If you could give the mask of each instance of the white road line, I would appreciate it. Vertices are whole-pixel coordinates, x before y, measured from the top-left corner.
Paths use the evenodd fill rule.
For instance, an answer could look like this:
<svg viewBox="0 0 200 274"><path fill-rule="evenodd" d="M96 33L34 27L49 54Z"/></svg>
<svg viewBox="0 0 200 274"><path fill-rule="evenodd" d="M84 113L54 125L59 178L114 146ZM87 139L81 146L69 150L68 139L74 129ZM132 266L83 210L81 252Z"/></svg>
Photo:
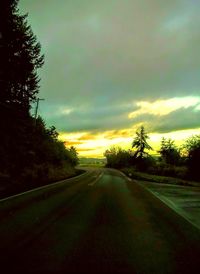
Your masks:
<svg viewBox="0 0 200 274"><path fill-rule="evenodd" d="M194 222L189 219L191 218L188 218L187 213L184 212L181 208L177 207L175 203L168 198L161 195L157 192L152 191L152 190L147 187L144 186L139 183L138 184L147 190L160 200L166 205L176 212L179 215L189 222L191 224L197 228L200 229L200 227Z"/></svg>
<svg viewBox="0 0 200 274"><path fill-rule="evenodd" d="M132 179L130 178L122 172L120 170L119 172L124 178L130 182L132 182Z"/></svg>
<svg viewBox="0 0 200 274"><path fill-rule="evenodd" d="M96 179L94 182L88 184L88 186L93 186L97 183L98 179L99 181L103 175L103 172L101 173L100 174Z"/></svg>
<svg viewBox="0 0 200 274"><path fill-rule="evenodd" d="M53 183L36 188L34 188L30 190L14 195L1 199L0 198L0 203L11 199L16 198L21 196L32 192L41 190L46 188L50 188L55 186L66 181L72 181L74 179L82 177L82 176L87 174L90 172L88 171L87 171L83 173L77 176L76 176L66 179Z"/></svg>

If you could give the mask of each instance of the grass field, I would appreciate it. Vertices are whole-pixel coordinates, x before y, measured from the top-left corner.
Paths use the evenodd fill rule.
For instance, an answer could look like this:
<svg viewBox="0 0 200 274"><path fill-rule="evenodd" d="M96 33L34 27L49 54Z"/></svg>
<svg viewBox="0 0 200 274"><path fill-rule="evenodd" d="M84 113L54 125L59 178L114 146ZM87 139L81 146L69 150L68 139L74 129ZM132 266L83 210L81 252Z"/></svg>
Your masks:
<svg viewBox="0 0 200 274"><path fill-rule="evenodd" d="M200 186L200 184L199 182L189 181L177 178L171 177L162 176L154 175L136 171L132 168L124 168L120 170L129 177L133 179L147 181L153 182L166 184L170 184L186 186Z"/></svg>
<svg viewBox="0 0 200 274"><path fill-rule="evenodd" d="M82 167L89 167L102 168L105 166L103 163L92 163L90 164L79 164L80 169Z"/></svg>

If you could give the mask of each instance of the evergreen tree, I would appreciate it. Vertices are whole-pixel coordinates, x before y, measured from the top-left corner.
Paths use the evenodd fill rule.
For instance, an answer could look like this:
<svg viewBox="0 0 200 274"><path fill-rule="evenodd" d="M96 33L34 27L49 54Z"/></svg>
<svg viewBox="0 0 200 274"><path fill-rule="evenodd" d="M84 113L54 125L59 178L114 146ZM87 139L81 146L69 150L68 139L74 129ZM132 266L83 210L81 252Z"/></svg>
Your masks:
<svg viewBox="0 0 200 274"><path fill-rule="evenodd" d="M36 38L26 20L27 15L20 15L17 5L18 5L18 0L1 0L0 3L0 118L0 126L1 130L0 139L0 172L12 174L19 173L20 167L22 171L28 163L26 158L31 146L30 136L32 133L34 125L30 116L29 111L31 103L36 97L39 87L39 79L37 75L37 69L42 66L44 59L43 55L40 54L40 45L36 40Z"/></svg>
<svg viewBox="0 0 200 274"><path fill-rule="evenodd" d="M41 53L41 47L27 22L27 15L21 15L17 7L18 0L1 0L0 7L0 55L1 59L0 68L0 102L1 106L5 106L14 109L20 110L27 113L29 111L31 102L35 100L39 87L39 79L37 73L37 69L43 65L44 57Z"/></svg>
<svg viewBox="0 0 200 274"><path fill-rule="evenodd" d="M133 141L132 144L132 148L136 148L135 154L135 158L142 158L146 155L148 155L148 153L144 151L147 150L152 150L152 148L147 142L147 140L149 137L145 131L144 126L141 126L136 132L136 136Z"/></svg>

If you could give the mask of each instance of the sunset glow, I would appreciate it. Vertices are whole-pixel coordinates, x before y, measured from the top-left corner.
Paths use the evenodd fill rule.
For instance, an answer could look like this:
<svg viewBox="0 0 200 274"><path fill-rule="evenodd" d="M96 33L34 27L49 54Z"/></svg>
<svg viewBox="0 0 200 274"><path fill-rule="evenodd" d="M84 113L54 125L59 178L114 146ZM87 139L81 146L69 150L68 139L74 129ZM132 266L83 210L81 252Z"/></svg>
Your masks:
<svg viewBox="0 0 200 274"><path fill-rule="evenodd" d="M106 149L108 149L112 146L119 146L125 149L131 149L131 145L135 132L134 130L127 129L129 130L122 130L117 132L113 132L109 131L99 134L92 134L88 132L80 133L69 134L65 133L61 133L59 137L61 141L65 141L66 147L75 146L81 158L82 157L96 157L103 158L103 155ZM158 154L160 144L162 137L174 139L176 146L181 146L185 140L193 135L200 134L200 127L199 129L195 129L176 131L168 133L163 134L159 133L150 133L149 136L150 137L149 142L154 149L151 153L154 155Z"/></svg>

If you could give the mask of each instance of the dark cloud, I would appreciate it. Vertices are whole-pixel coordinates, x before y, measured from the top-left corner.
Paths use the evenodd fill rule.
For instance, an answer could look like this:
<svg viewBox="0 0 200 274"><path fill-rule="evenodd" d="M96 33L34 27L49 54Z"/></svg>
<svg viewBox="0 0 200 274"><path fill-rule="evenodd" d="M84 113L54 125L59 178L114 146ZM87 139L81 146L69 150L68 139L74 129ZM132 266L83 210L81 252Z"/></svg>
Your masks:
<svg viewBox="0 0 200 274"><path fill-rule="evenodd" d="M151 114L143 114L133 119L132 118L132 122L136 124L141 123L145 124L145 125L148 129L150 132L163 133L167 133L173 131L200 128L200 111L195 111L194 107L191 107L187 108L182 108L172 112L167 115L160 116L156 116Z"/></svg>
<svg viewBox="0 0 200 274"><path fill-rule="evenodd" d="M59 5L55 0L40 1L20 0L20 8L25 12L29 12L29 20L42 45L46 58L46 63L40 73L42 79L40 97L47 99L41 103L40 112L49 125L54 124L59 131L90 131L117 130L130 127L140 121L149 123L153 130L162 132L198 126L199 113L195 112L191 109L182 109L163 117L144 115L132 120L127 118L129 112L134 111L136 101L148 101L188 96L200 96L200 56L199 52L200 44L200 37L199 33L200 25L200 1L172 0L111 0L59 1ZM67 113L61 112L65 107L74 111Z"/></svg>
<svg viewBox="0 0 200 274"><path fill-rule="evenodd" d="M154 124L150 122L150 126L153 132L165 133L168 132L180 130L195 129L200 128L200 111L196 112L195 113L193 108L189 108L187 109L180 109L166 116L157 118Z"/></svg>
<svg viewBox="0 0 200 274"><path fill-rule="evenodd" d="M49 119L49 121L52 125L56 120L56 125L62 132L66 131L70 132L83 131L100 131L105 130L120 129L126 126L131 126L132 122L128 118L128 113L136 109L136 107L131 105L119 106L111 105L104 107L99 107L95 109L90 107L86 108L78 108L74 109L71 113L67 114L60 114L58 117L58 109Z"/></svg>

